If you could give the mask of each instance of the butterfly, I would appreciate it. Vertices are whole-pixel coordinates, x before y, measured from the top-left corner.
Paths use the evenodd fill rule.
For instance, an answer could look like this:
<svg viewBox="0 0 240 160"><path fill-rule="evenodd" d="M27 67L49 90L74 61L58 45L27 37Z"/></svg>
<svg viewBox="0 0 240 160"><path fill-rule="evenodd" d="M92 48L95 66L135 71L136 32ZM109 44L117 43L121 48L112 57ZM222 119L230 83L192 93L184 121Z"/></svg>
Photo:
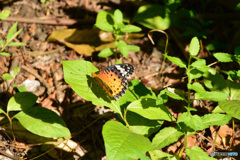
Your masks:
<svg viewBox="0 0 240 160"><path fill-rule="evenodd" d="M98 74L92 73L92 76L98 83L104 89L108 95L116 100L124 95L127 89L128 85L128 83L127 78L131 75L132 75L134 71L134 67L132 65L128 64L117 64L106 68L106 69L99 72Z"/></svg>

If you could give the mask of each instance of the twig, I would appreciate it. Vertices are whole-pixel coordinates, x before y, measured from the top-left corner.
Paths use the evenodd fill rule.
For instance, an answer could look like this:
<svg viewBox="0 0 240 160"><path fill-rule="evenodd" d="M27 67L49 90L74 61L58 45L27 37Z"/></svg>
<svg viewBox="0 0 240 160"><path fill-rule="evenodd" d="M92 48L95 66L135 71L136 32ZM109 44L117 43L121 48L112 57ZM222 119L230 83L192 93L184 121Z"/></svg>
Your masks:
<svg viewBox="0 0 240 160"><path fill-rule="evenodd" d="M28 67L23 65L23 66L20 67L33 75L41 82L46 86L48 95L50 95L52 92L52 88L54 88L50 86L45 80L46 79L44 79L37 73L31 68Z"/></svg>
<svg viewBox="0 0 240 160"><path fill-rule="evenodd" d="M71 19L35 19L16 17L9 17L5 20L1 20L0 22L3 21L14 22L18 21L20 23L35 23L40 24L57 25L68 25L66 26L77 24L75 23L86 24L94 23L94 20L92 19L81 19L77 20Z"/></svg>

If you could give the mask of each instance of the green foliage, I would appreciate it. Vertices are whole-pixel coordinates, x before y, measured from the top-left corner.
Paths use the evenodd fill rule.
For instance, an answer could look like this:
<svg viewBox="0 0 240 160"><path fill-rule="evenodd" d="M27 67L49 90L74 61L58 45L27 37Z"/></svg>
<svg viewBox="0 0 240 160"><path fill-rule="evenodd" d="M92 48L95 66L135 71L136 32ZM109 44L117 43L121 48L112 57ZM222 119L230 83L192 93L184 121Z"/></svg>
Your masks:
<svg viewBox="0 0 240 160"><path fill-rule="evenodd" d="M17 25L17 21L10 29L7 35L5 45L3 40L0 40L0 45L1 49L0 51L0 55L5 56L10 56L10 54L6 52L4 52L4 49L9 46L9 47L12 46L21 46L26 45L25 43L17 42L12 42L12 40L16 38L18 34L23 30L21 29L17 31L16 32Z"/></svg>
<svg viewBox="0 0 240 160"><path fill-rule="evenodd" d="M7 19L8 15L9 16L11 12L10 10L3 10L0 14L0 19L4 20Z"/></svg>
<svg viewBox="0 0 240 160"><path fill-rule="evenodd" d="M177 141L181 136L185 135L185 146L187 146L186 137L191 134L195 134L196 131L203 130L211 126L220 126L229 122L234 117L240 119L240 111L238 106L240 95L240 85L230 79L226 80L217 70L207 65L205 60L197 58L200 47L198 39L195 36L190 43L189 58L188 64L179 58L165 55L169 60L183 68L185 68L188 80L187 89L188 87L188 95L186 96L183 90L172 88L167 88L163 90L157 95L137 80L131 81L125 95L117 100L115 100L108 96L100 85L95 82L90 73L95 73L99 71L91 63L83 60L67 61L62 61L63 64L64 78L80 96L98 106L106 106L115 111L118 116L120 122L110 121L105 124L102 132L106 149L107 159L149 159L145 155L147 151L152 159L171 157L170 155L159 152L159 150ZM174 99L187 102L186 111L177 120L177 127L166 127L158 131L164 121L176 121L170 113L164 104L168 101L168 96ZM201 116L191 114L192 111L198 111L194 108L190 107L193 100L210 100L218 102L222 112L226 114L212 113ZM202 154L201 159L206 159L210 157L199 147L186 148L187 156L193 159L196 154ZM122 25L122 17L121 13L117 11L114 15L115 19L117 16L120 20L113 23L114 24ZM216 53L215 57L219 60L225 59L222 57L231 57L226 53ZM115 44L120 48L128 45L123 41L119 41ZM153 137L152 143L146 138L152 135ZM230 59L237 61L238 53L234 58ZM203 79L201 84L197 81L199 78ZM194 93L194 98L191 99L190 93ZM106 53L113 51L109 49L105 49ZM122 49L122 53L127 52ZM238 51L236 48L236 54Z"/></svg>
<svg viewBox="0 0 240 160"><path fill-rule="evenodd" d="M7 107L7 112L1 109L0 112L4 114L8 118L11 123L9 124L12 124L12 119L15 118L29 131L40 136L51 138L60 137L70 138L71 137L70 132L67 127L63 120L54 112L45 108L34 106L33 106L36 102L37 98L38 97L33 94L28 92L19 92L14 95L9 101ZM11 112L12 111L20 111L12 117L11 118L9 112Z"/></svg>
<svg viewBox="0 0 240 160"><path fill-rule="evenodd" d="M46 3L48 1L52 2L54 0L40 0L41 3Z"/></svg>
<svg viewBox="0 0 240 160"><path fill-rule="evenodd" d="M124 41L120 39L123 38L126 33L139 32L141 31L141 28L138 27L133 25L125 25L124 22L125 20L122 13L118 8L117 10L115 10L113 14L111 12L105 11L103 10L98 13L96 21L95 26L96 27L104 31L112 32L115 38L115 48L106 48L101 51L98 55L100 57L105 58L110 56L114 54L116 58L117 51L119 51L126 59L129 51L133 51L136 52L140 50L141 49L137 46L133 45L129 45Z"/></svg>
<svg viewBox="0 0 240 160"><path fill-rule="evenodd" d="M133 21L138 23L148 28L152 29L156 29L165 30L169 28L171 23L170 15L171 13L170 9L161 5L157 5L155 4L153 5L145 5L140 7L137 12L135 17L134 17Z"/></svg>

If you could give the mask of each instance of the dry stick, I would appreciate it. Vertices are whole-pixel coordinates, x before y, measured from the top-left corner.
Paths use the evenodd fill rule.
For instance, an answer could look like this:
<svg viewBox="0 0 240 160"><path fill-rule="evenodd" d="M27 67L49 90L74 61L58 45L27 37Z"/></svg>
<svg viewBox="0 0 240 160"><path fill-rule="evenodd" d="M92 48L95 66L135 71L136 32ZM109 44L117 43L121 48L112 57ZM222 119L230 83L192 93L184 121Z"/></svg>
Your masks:
<svg viewBox="0 0 240 160"><path fill-rule="evenodd" d="M46 86L48 95L50 95L52 92L52 87L44 80L46 79L44 79L37 73L33 70L34 69L28 68L29 67L23 65L23 66L20 67L33 75L41 82Z"/></svg>
<svg viewBox="0 0 240 160"><path fill-rule="evenodd" d="M17 157L15 157L5 152L0 150L0 154L1 154L14 160L19 160L19 158Z"/></svg>
<svg viewBox="0 0 240 160"><path fill-rule="evenodd" d="M163 33L166 37L166 41L164 53L165 54L167 55L167 51L168 41L168 37L167 33L161 30L154 29L150 31L149 30L148 37L154 46L154 44L155 44L153 40L151 35L149 34L153 32L158 32ZM163 69L165 69L165 64L166 56L164 56L164 59L162 64L161 69L159 73L162 73L161 82L163 81Z"/></svg>
<svg viewBox="0 0 240 160"><path fill-rule="evenodd" d="M36 23L40 24L57 25L73 25L77 23L85 24L94 23L94 20L92 19L81 19L77 20L71 19L35 19L15 17L9 17L5 20L1 20L0 22L3 21L14 22L18 21L20 23Z"/></svg>

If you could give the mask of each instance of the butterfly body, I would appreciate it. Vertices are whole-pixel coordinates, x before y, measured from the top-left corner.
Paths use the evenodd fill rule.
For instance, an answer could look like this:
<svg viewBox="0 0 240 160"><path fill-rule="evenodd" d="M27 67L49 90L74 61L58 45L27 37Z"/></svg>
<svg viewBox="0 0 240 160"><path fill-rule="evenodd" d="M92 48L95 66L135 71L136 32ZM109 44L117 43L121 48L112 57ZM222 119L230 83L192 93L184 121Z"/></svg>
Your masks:
<svg viewBox="0 0 240 160"><path fill-rule="evenodd" d="M118 64L109 67L104 70L99 72L98 74L92 73L92 77L98 82L98 84L102 86L102 87L110 97L114 98L115 100L119 98L123 95L124 95L127 89L128 84L127 79L130 75L132 75L134 71L134 67L132 65L128 64Z"/></svg>

